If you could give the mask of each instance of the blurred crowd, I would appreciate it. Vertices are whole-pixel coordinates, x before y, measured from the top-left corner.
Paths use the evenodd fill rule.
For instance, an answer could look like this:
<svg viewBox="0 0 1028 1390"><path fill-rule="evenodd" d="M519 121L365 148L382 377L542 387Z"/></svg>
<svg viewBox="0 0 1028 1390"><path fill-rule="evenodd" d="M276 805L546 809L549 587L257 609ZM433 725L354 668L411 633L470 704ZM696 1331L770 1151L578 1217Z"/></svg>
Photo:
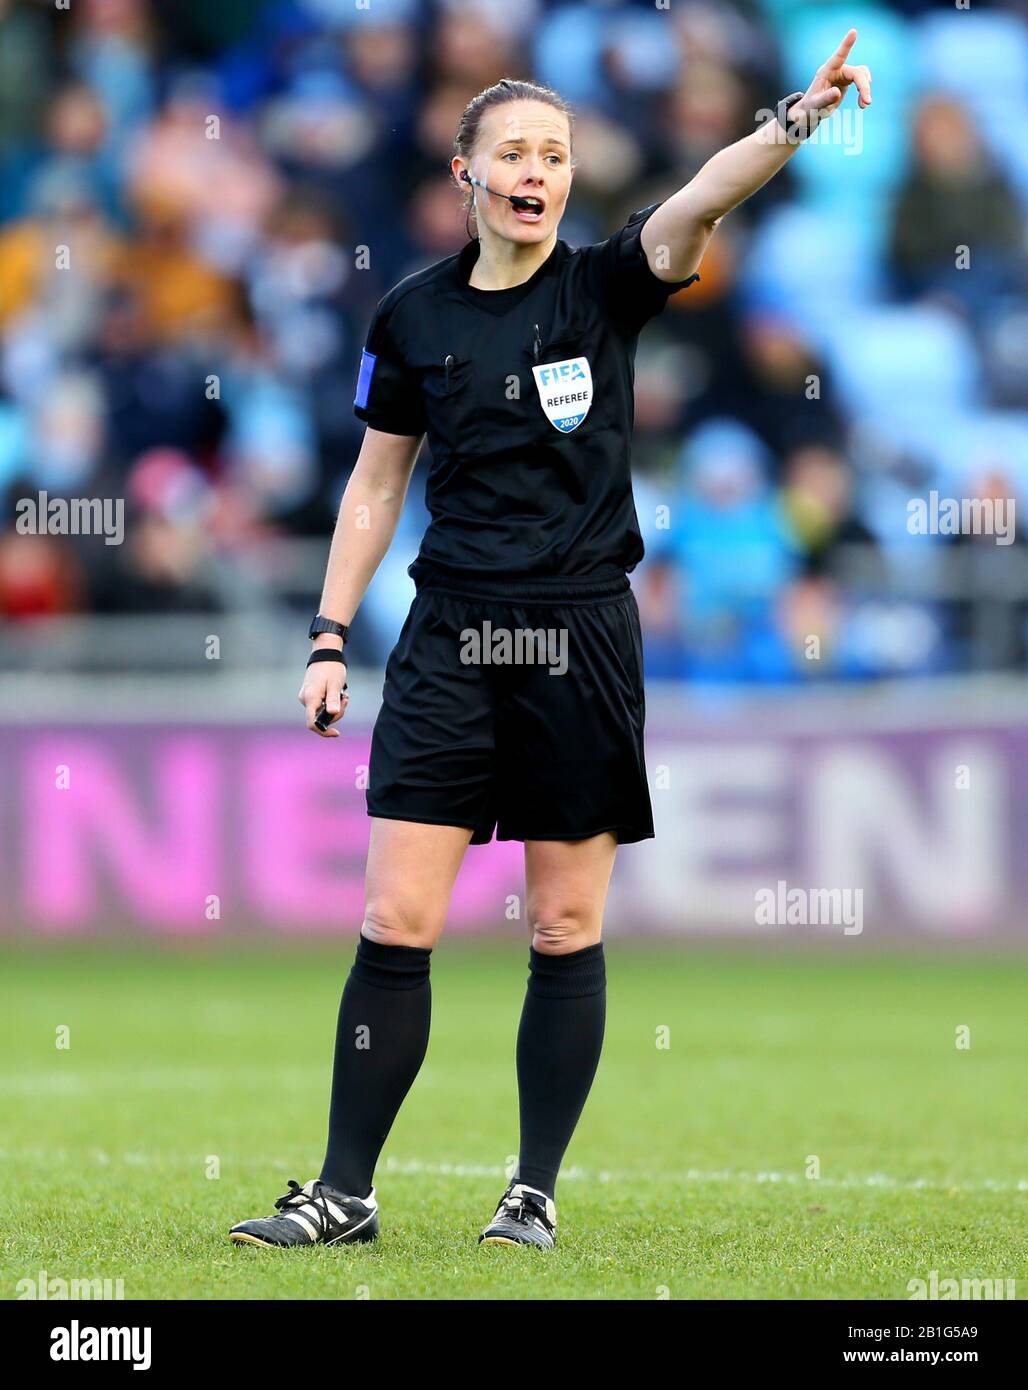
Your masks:
<svg viewBox="0 0 1028 1390"><path fill-rule="evenodd" d="M544 3L540 0L217 0L0 1L0 591L0 620L19 623L62 614L227 612L255 601L294 605L301 625L316 602L321 573L298 595L282 582L284 542L326 542L364 428L351 412L357 365L373 305L400 278L461 248L468 231L448 166L458 117L470 97L502 76L531 76L558 89L575 107L576 185L559 234L573 245L602 240L635 209L669 195L787 91L803 88L852 23L860 31L853 59L873 68L875 105L859 117L853 99L779 177L721 224L694 284L644 331L638 353L634 487L648 554L636 574L651 677L777 682L1023 667L1028 659L1028 575L1021 518L1007 546L988 535L912 536L908 503L931 494L1028 502L1028 24L1019 5L807 2ZM414 590L405 572L427 520L421 498L426 446L396 542L366 600L354 647L358 659L383 662ZM126 499L125 544L15 533L14 501L37 494Z"/></svg>

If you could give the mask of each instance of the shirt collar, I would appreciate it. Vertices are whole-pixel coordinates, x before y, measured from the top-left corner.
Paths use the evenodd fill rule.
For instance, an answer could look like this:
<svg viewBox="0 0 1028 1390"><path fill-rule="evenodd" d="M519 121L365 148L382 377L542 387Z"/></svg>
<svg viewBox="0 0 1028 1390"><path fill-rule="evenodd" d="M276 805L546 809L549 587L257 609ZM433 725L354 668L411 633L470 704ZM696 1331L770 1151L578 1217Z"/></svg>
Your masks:
<svg viewBox="0 0 1028 1390"><path fill-rule="evenodd" d="M486 302L496 296L515 296L517 292L526 292L546 275L552 273L561 261L566 245L558 238L546 261L541 264L529 279L507 289L486 291L470 286L469 277L481 251L478 237L468 241L458 254L456 266L458 286L478 302Z"/></svg>

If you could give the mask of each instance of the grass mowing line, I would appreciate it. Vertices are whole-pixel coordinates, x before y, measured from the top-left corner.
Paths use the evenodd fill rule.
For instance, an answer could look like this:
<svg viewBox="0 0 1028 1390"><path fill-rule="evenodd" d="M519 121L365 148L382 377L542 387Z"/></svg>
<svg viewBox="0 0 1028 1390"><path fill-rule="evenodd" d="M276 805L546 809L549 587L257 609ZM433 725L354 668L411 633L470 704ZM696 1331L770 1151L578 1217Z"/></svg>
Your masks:
<svg viewBox="0 0 1028 1390"><path fill-rule="evenodd" d="M163 1067L136 1068L129 1064L124 1067L86 1073L77 1072L0 1075L0 1095L22 1096L30 1099L42 1094L78 1094L107 1088L122 1089L128 1081L134 1088L151 1090L162 1087L183 1091L212 1083L211 1068L185 1068L175 1062ZM264 1066L249 1063L233 1066L219 1063L218 1076L224 1086L248 1079L260 1080L261 1084L320 1086L319 1078L312 1077L310 1066Z"/></svg>
<svg viewBox="0 0 1028 1390"><path fill-rule="evenodd" d="M1028 1192L1028 1179L1012 1180L986 1179L970 1182L956 1180L900 1179L881 1173L809 1179L798 1174L774 1171L714 1170L689 1169L656 1173L643 1170L593 1170L572 1164L561 1171L559 1180L592 1182L702 1184L727 1183L745 1185L799 1185L816 1182L818 1186L845 1189L869 1188L956 1193L1003 1192ZM81 1163L86 1158L105 1168L116 1162L135 1167L188 1166L201 1162L197 1154L147 1153L132 1151L113 1156L97 1148L74 1152L42 1148L0 1149L0 1161L21 1160ZM418 1175L510 1179L502 1165L442 1162L386 1157L376 1175ZM265 1156L233 1157L219 1156L235 1166L283 1171L303 1166L296 1160ZM307 1165L310 1170L319 1165L313 1161Z"/></svg>
<svg viewBox="0 0 1028 1390"><path fill-rule="evenodd" d="M708 1170L691 1169L658 1173L626 1170L591 1170L571 1165L559 1173L561 1182L572 1180L611 1182L733 1183L758 1185L777 1184L799 1185L814 1182L820 1185L841 1188L887 1188L905 1190L955 1191L972 1193L978 1191L1028 1191L1028 1179L1008 1180L985 1179L975 1182L922 1179L904 1180L877 1173L866 1176L808 1179L797 1174L772 1171ZM387 1158L383 1166L386 1173L409 1174L419 1173L464 1176L488 1176L505 1175L505 1170L497 1166L426 1163L419 1160L401 1160Z"/></svg>

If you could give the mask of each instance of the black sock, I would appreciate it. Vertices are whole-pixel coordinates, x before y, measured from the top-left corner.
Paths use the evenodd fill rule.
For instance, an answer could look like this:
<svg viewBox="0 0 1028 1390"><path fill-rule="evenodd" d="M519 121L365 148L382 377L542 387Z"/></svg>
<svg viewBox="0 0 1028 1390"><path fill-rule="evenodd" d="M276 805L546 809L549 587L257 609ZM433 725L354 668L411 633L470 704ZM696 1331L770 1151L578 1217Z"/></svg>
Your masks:
<svg viewBox="0 0 1028 1390"><path fill-rule="evenodd" d="M530 976L517 1039L517 1064L521 1136L517 1180L554 1197L558 1169L584 1106L599 1062L604 1033L606 984L602 942L565 955L545 955L530 947Z"/></svg>
<svg viewBox="0 0 1028 1390"><path fill-rule="evenodd" d="M370 1192L378 1156L400 1107L416 1077L427 1050L431 1010L429 968L431 949L379 943L360 937L355 961L343 991L338 1018L327 1149L320 1179L345 1194L363 1198Z"/></svg>

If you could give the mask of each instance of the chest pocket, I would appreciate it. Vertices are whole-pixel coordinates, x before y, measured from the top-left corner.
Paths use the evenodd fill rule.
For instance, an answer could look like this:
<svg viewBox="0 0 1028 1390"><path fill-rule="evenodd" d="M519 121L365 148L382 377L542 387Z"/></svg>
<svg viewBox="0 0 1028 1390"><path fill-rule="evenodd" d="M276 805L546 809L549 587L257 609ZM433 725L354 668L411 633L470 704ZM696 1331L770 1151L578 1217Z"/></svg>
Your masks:
<svg viewBox="0 0 1028 1390"><path fill-rule="evenodd" d="M480 412L476 388L476 368L471 358L448 354L443 361L428 368L422 381L427 421L431 432L436 434L455 458L469 458L481 451Z"/></svg>
<svg viewBox="0 0 1028 1390"><path fill-rule="evenodd" d="M540 344L537 356L534 349L528 353L529 403L535 426L534 435L537 440L551 442L559 436L575 439L583 438L610 424L614 412L609 378L602 359L603 339L601 333L584 329L565 332Z"/></svg>

